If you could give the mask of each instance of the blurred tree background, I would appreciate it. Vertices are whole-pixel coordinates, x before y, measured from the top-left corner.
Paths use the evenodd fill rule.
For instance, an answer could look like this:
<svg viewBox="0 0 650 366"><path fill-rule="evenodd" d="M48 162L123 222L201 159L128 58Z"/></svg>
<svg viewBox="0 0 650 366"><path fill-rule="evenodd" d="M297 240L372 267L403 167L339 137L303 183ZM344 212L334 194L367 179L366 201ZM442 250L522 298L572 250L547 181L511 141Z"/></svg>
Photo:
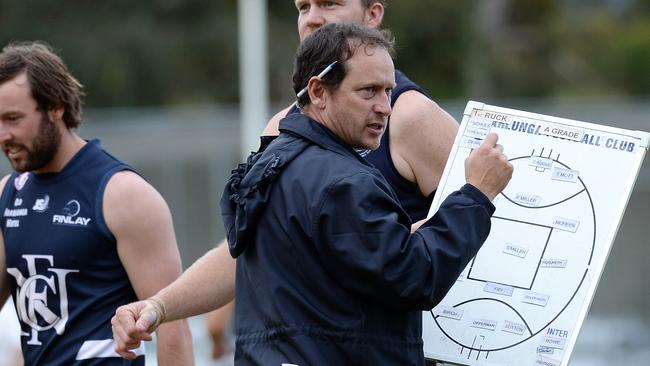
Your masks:
<svg viewBox="0 0 650 366"><path fill-rule="evenodd" d="M430 0L389 0L384 26L392 30L398 42L396 65L424 87L435 99L509 97L616 96L650 95L650 0L464 0L452 1ZM218 1L194 0L86 1L0 0L0 42L40 39L51 44L87 88L86 106L99 107L210 103L237 103L238 96L237 4L235 0ZM291 99L290 79L293 54L298 43L295 6L288 0L269 0L269 67L272 103L285 103Z"/></svg>

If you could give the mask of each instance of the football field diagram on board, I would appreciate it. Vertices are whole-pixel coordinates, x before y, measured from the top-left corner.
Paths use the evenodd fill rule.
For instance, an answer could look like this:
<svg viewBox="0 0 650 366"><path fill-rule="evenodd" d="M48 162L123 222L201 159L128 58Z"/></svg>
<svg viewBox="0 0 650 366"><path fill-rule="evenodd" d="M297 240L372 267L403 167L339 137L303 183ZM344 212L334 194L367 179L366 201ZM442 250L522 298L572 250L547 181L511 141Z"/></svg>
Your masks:
<svg viewBox="0 0 650 366"><path fill-rule="evenodd" d="M648 133L629 131L469 102L431 211L435 212L442 199L464 183L464 160L489 132L496 132L507 156L514 167L513 178L504 190L493 202L497 209L492 218L491 232L478 254L468 265L444 300L433 311L423 313L423 333L426 357L466 365L566 365L593 295L648 144Z"/></svg>

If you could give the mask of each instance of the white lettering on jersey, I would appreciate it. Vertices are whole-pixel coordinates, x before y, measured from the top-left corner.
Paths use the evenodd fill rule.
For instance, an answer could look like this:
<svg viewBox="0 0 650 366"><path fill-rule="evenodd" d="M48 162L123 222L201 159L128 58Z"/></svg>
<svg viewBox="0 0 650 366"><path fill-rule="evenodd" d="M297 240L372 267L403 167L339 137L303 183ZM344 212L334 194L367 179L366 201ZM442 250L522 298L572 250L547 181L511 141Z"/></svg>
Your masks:
<svg viewBox="0 0 650 366"><path fill-rule="evenodd" d="M53 215L53 223L60 224L72 225L81 226L87 226L91 219L90 218L86 218L80 217L74 218L70 216L58 215Z"/></svg>
<svg viewBox="0 0 650 366"><path fill-rule="evenodd" d="M62 210L63 215L58 215L56 214L52 216L52 223L61 225L80 226L87 226L91 219L84 217L75 217L80 213L81 209L80 203L76 200L70 200L64 207Z"/></svg>
<svg viewBox="0 0 650 366"><path fill-rule="evenodd" d="M20 217L27 216L28 214L28 209L24 208L17 209L13 209L5 208L5 210L3 214L4 217Z"/></svg>

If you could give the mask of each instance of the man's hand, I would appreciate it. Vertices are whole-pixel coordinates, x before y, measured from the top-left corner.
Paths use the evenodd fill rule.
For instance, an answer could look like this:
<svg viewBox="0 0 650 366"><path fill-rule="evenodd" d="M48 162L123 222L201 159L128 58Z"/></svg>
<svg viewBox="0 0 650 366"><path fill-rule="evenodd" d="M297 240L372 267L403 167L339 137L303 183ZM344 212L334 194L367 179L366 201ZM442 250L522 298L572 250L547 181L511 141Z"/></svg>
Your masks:
<svg viewBox="0 0 650 366"><path fill-rule="evenodd" d="M495 133L489 133L479 148L471 152L469 156L465 161L465 171L466 181L476 187L482 192L491 200L506 187L512 176L513 170L513 166L503 153L503 146L498 144L497 145L498 137Z"/></svg>
<svg viewBox="0 0 650 366"><path fill-rule="evenodd" d="M116 311L115 315L111 320L113 335L115 342L115 351L122 357L130 360L134 359L138 356L129 350L139 348L141 341L152 341L151 333L165 320L165 312L164 305L160 299L153 297L146 300L136 302L119 307Z"/></svg>

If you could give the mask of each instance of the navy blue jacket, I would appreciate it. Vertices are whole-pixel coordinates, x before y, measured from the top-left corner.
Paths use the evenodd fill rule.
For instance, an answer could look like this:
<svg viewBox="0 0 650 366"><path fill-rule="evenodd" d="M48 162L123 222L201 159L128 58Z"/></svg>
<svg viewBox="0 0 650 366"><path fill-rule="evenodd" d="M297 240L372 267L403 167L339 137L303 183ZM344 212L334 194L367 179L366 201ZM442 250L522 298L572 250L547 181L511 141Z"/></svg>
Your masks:
<svg viewBox="0 0 650 366"><path fill-rule="evenodd" d="M466 185L445 200L437 214L414 233L410 233L411 221L383 176L369 163L324 126L300 114L293 114L280 121L280 135L263 152L253 155L233 172L221 199L222 212L231 254L237 258L236 303L236 364L241 365L280 365L284 363L299 365L423 365L420 311L433 308L444 296L487 237L494 207L482 193L470 185Z"/></svg>

